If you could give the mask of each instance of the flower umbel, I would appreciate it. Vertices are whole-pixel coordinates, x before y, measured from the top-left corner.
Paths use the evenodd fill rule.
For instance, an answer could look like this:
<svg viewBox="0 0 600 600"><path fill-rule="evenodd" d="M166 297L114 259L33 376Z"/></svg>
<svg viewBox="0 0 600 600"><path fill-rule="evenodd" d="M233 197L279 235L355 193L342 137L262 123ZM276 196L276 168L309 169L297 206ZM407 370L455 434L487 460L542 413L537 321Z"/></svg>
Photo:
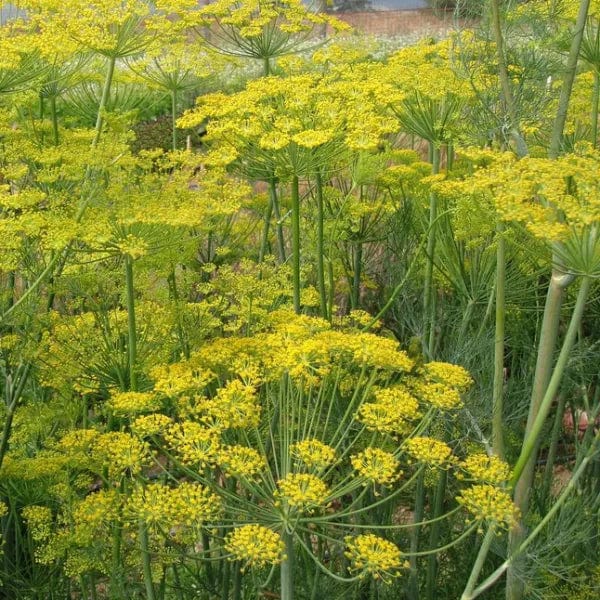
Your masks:
<svg viewBox="0 0 600 600"><path fill-rule="evenodd" d="M395 544L373 534L364 534L353 538L349 536L345 538L347 548L345 555L351 562L350 570L358 572L360 577L370 576L389 584L393 578L400 575L399 570L408 566L407 562L402 560L402 553Z"/></svg>

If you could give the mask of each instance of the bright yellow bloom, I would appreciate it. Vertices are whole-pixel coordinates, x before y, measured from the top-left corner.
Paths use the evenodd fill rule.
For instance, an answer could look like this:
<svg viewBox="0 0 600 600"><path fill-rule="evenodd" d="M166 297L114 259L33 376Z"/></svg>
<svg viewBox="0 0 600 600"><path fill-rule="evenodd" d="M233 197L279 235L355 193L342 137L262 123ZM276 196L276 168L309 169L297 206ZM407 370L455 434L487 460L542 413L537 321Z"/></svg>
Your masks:
<svg viewBox="0 0 600 600"><path fill-rule="evenodd" d="M225 539L225 550L232 554L232 560L240 560L243 564L243 569L250 567L262 567L279 563L283 560L284 545L279 534L263 526L256 524L251 524L239 527L228 533Z"/></svg>
<svg viewBox="0 0 600 600"><path fill-rule="evenodd" d="M489 456L483 453L478 453L467 457L460 465L475 480L492 484L500 484L506 482L510 476L510 467L505 461L495 456Z"/></svg>
<svg viewBox="0 0 600 600"><path fill-rule="evenodd" d="M296 508L303 511L310 510L325 504L329 495L329 490L326 484L318 477L311 474L298 473L288 475L283 479L277 482L278 489L275 493L276 498L285 500L288 506Z"/></svg>
<svg viewBox="0 0 600 600"><path fill-rule="evenodd" d="M345 556L350 560L350 571L358 572L362 577L370 576L385 583L390 583L392 579L400 575L399 570L409 567L407 561L402 561L402 553L395 544L373 534L364 534L353 538L349 536L345 538L346 546Z"/></svg>
<svg viewBox="0 0 600 600"><path fill-rule="evenodd" d="M406 450L416 461L425 463L432 466L445 467L452 461L452 452L450 447L445 443L434 438L428 437L415 437L406 441Z"/></svg>
<svg viewBox="0 0 600 600"><path fill-rule="evenodd" d="M251 478L263 471L266 465L265 460L256 449L235 445L233 446L226 446L222 447L217 456L217 462L226 473L234 477Z"/></svg>
<svg viewBox="0 0 600 600"><path fill-rule="evenodd" d="M476 521L488 521L509 528L516 522L518 511L508 493L500 488L487 484L479 484L462 491L456 500L471 513Z"/></svg>
<svg viewBox="0 0 600 600"><path fill-rule="evenodd" d="M293 457L297 458L309 468L324 469L333 464L336 459L336 452L332 447L316 439L307 439L296 443L289 447Z"/></svg>
<svg viewBox="0 0 600 600"><path fill-rule="evenodd" d="M351 464L361 477L378 484L389 485L396 481L401 474L398 469L399 463L397 458L392 454L378 448L366 448L365 450L357 454L351 456Z"/></svg>

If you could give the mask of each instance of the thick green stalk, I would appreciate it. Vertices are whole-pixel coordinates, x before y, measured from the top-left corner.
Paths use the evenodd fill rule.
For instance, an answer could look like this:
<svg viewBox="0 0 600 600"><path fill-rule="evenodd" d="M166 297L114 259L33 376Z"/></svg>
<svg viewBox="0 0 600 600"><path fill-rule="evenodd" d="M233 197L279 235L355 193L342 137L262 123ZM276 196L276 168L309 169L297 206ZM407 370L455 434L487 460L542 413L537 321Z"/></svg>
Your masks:
<svg viewBox="0 0 600 600"><path fill-rule="evenodd" d="M269 180L269 193L272 204L274 216L276 220L276 226L278 247L280 263L282 264L286 262L285 240L279 207L277 191L277 185L274 177Z"/></svg>
<svg viewBox="0 0 600 600"><path fill-rule="evenodd" d="M446 492L447 474L446 470L440 470L438 484L435 491L433 512L432 519L437 519L432 523L431 528L429 542L429 549L438 548L442 522L439 518L443 514L444 501ZM428 558L426 589L426 596L427 600L436 600L437 596L437 590L438 554L431 554Z"/></svg>
<svg viewBox="0 0 600 600"><path fill-rule="evenodd" d="M52 124L53 135L53 139L54 145L58 145L60 140L59 139L58 116L57 114L56 101L56 95L51 95L50 98L50 104Z"/></svg>
<svg viewBox="0 0 600 600"><path fill-rule="evenodd" d="M323 187L322 175L320 171L317 171L316 176L317 219L317 280L319 293L321 314L324 319L328 319L327 300L327 294L325 282L324 249L324 210Z"/></svg>
<svg viewBox="0 0 600 600"><path fill-rule="evenodd" d="M482 543L474 565L471 571L468 581L461 597L461 600L469 600L473 597L472 594L484 564L491 545L495 536L495 529L492 524L488 529Z"/></svg>
<svg viewBox="0 0 600 600"><path fill-rule="evenodd" d="M116 62L116 56L111 56L109 59L102 93L98 109L95 127L95 135L92 141L92 147L96 147L100 139L104 117L104 112L107 106L109 98L111 85L113 80Z"/></svg>
<svg viewBox="0 0 600 600"><path fill-rule="evenodd" d="M282 562L280 575L281 579L281 600L294 600L294 579L293 575L294 567L294 539L293 534L286 532L283 533L283 539L285 546L285 558Z"/></svg>
<svg viewBox="0 0 600 600"><path fill-rule="evenodd" d="M582 281L574 310L556 365L551 371L553 351L558 333L558 325L563 288L558 286L555 290L549 289L540 339L537 365L529 417L521 453L514 468L511 482L515 489L514 500L516 506L524 517L527 513L530 490L533 482L535 465L535 460L541 439L541 433L546 419L558 390L578 329L591 283L589 277L584 277ZM523 584L513 568L509 568L507 579L507 600L520 600L524 594ZM513 554L523 541L525 533L522 522L518 522L509 534L509 555ZM550 380L546 378L551 369ZM549 286L553 287L554 276ZM541 386L547 380L547 385ZM538 403L538 393L541 398ZM549 341L544 344L546 337Z"/></svg>
<svg viewBox="0 0 600 600"><path fill-rule="evenodd" d="M357 241L352 245L354 246L353 259L353 273L352 284L351 305L352 309L358 309L360 305L360 288L362 265L363 245L361 241Z"/></svg>
<svg viewBox="0 0 600 600"><path fill-rule="evenodd" d="M504 229L503 224L497 224L497 231L496 265L495 324L494 369L492 404L492 444L495 455L504 458L503 421L504 370L505 332L505 279L506 267Z"/></svg>
<svg viewBox="0 0 600 600"><path fill-rule="evenodd" d="M299 183L298 176L294 175L292 179L291 190L292 216L292 261L293 283L293 297L294 309L296 313L300 312L301 305L300 298L300 212Z"/></svg>
<svg viewBox="0 0 600 600"><path fill-rule="evenodd" d="M139 536L142 564L145 588L146 590L146 600L156 600L155 592L152 577L151 558L149 544L149 539L147 525L143 520L140 520L139 525Z"/></svg>
<svg viewBox="0 0 600 600"><path fill-rule="evenodd" d="M434 257L435 250L437 229L434 225L437 219L437 196L433 191L430 195L429 228L427 243L427 259L424 286L424 302L423 306L424 310L424 350L427 357L432 360L435 341L435 313L433 281ZM434 143L430 143L430 151L432 162L432 173L435 175L439 173L440 163L440 149Z"/></svg>
<svg viewBox="0 0 600 600"><path fill-rule="evenodd" d="M419 596L418 573L417 574L418 562L417 554L419 546L420 523L423 519L425 500L424 474L422 471L418 476L415 497L415 507L413 519L414 524L410 530L410 575L407 587L407 598L410 600L418 600Z"/></svg>
<svg viewBox="0 0 600 600"><path fill-rule="evenodd" d="M128 323L128 343L129 373L130 377L129 382L129 387L131 391L137 391L137 338L135 308L135 296L133 266L133 260L131 256L125 255L126 294L127 311Z"/></svg>
<svg viewBox="0 0 600 600"><path fill-rule="evenodd" d="M557 393L575 341L591 285L591 278L584 276L582 281L566 335L558 358L537 414L528 435L525 440L518 460L514 468L511 481L514 485L519 479L525 467L534 456L534 452L538 447L542 430L554 399Z"/></svg>
<svg viewBox="0 0 600 600"><path fill-rule="evenodd" d="M232 600L241 600L242 584L242 573L241 566L239 561L235 561L233 566L234 572L234 576L233 591L232 596L233 596Z"/></svg>
<svg viewBox="0 0 600 600"><path fill-rule="evenodd" d="M172 149L175 153L178 147L178 139L176 122L177 120L177 90L172 88L171 93L171 101L172 123Z"/></svg>
<svg viewBox="0 0 600 600"><path fill-rule="evenodd" d="M269 233L270 225L273 209L273 198L272 194L269 194L268 204L265 211L263 224L263 228L260 247L259 249L258 262L262 263L267 253L269 245Z"/></svg>

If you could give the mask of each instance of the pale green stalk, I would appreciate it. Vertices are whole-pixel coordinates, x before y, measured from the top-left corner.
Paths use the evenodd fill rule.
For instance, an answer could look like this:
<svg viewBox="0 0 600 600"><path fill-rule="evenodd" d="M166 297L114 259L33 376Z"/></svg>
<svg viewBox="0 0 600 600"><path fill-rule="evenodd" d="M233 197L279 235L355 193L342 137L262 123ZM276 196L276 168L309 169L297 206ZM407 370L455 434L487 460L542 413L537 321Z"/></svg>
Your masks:
<svg viewBox="0 0 600 600"><path fill-rule="evenodd" d="M325 283L324 250L324 208L322 175L319 169L316 174L317 221L317 279L320 302L321 315L324 319L328 319L327 300L327 293Z"/></svg>
<svg viewBox="0 0 600 600"><path fill-rule="evenodd" d="M177 105L178 107L177 98L177 91L175 88L171 90L171 100L172 122L172 149L175 153L178 147L178 139L176 122L177 120Z"/></svg>
<svg viewBox="0 0 600 600"><path fill-rule="evenodd" d="M435 292L433 281L434 258L436 241L436 229L434 226L437 220L437 195L434 192L430 193L429 228L427 244L427 260L424 285L424 300L423 304L424 314L424 337L423 341L425 354L429 359L433 358L435 339ZM439 173L440 165L440 149L432 142L430 142L430 150L432 161L432 174L435 175Z"/></svg>
<svg viewBox="0 0 600 600"><path fill-rule="evenodd" d="M269 181L269 194L273 209L273 213L276 221L277 241L278 243L279 259L281 264L286 263L286 256L285 241L279 206L279 202L277 194L277 186L275 178L273 176Z"/></svg>
<svg viewBox="0 0 600 600"><path fill-rule="evenodd" d="M151 558L149 546L149 539L147 525L143 520L140 520L139 525L139 535L142 564L144 579L144 583L146 591L146 600L156 600L155 592L152 577Z"/></svg>
<svg viewBox="0 0 600 600"><path fill-rule="evenodd" d="M441 529L441 517L443 516L443 508L446 491L447 473L444 469L439 472L439 479L435 490L433 515L429 541L429 549L438 548ZM437 553L429 556L427 569L426 592L426 596L427 600L436 600L437 588L438 556Z"/></svg>
<svg viewBox="0 0 600 600"><path fill-rule="evenodd" d="M494 525L490 525L483 540L477 557L460 600L468 600L472 598L472 594L484 564L495 535L495 529Z"/></svg>
<svg viewBox="0 0 600 600"><path fill-rule="evenodd" d="M505 240L503 234L504 227L500 222L497 226L496 271L495 300L495 333L494 356L494 372L492 402L492 442L494 454L500 458L504 458L503 421L504 368L505 334L505 283L506 273Z"/></svg>
<svg viewBox="0 0 600 600"><path fill-rule="evenodd" d="M282 535L285 547L285 558L282 562L280 567L281 589L281 600L294 600L294 578L293 574L294 568L294 538L293 534L285 530Z"/></svg>
<svg viewBox="0 0 600 600"><path fill-rule="evenodd" d="M262 263L267 253L269 242L269 233L270 225L273 209L273 196L270 192L268 202L264 215L263 230L261 238L261 242L259 250L258 261L260 263Z"/></svg>
<svg viewBox="0 0 600 600"><path fill-rule="evenodd" d="M291 188L292 220L292 261L293 283L293 300L295 312L299 314L301 306L300 295L300 209L299 186L298 176L294 175L292 179Z"/></svg>
<svg viewBox="0 0 600 600"><path fill-rule="evenodd" d="M133 260L131 256L125 255L125 262L126 292L126 297L128 324L128 351L130 382L129 389L132 391L137 391L137 338L135 308L135 296L133 266Z"/></svg>
<svg viewBox="0 0 600 600"><path fill-rule="evenodd" d="M413 525L410 531L410 574L407 589L407 596L409 600L418 600L419 596L418 575L418 558L419 536L421 527L420 523L423 519L425 499L424 472L421 471L417 480L417 485L415 493L415 506L413 518Z"/></svg>
<svg viewBox="0 0 600 600"><path fill-rule="evenodd" d="M545 421L557 393L575 341L591 285L592 279L584 275L570 322L560 353L538 411L528 435L525 440L518 460L513 470L511 481L513 485L517 483L526 466L534 455L539 444Z"/></svg>

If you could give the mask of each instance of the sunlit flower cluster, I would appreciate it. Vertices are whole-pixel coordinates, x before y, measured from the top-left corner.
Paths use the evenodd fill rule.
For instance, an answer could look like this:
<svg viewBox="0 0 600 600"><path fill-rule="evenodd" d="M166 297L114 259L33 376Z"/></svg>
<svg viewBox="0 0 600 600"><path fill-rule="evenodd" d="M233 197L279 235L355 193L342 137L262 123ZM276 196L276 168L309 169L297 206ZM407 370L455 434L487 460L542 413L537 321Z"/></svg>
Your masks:
<svg viewBox="0 0 600 600"><path fill-rule="evenodd" d="M261 567L279 563L284 557L284 544L279 534L264 526L255 523L236 528L226 536L224 545L227 552L231 553L233 559L243 562L243 568L254 567Z"/></svg>
<svg viewBox="0 0 600 600"><path fill-rule="evenodd" d="M370 576L385 583L390 583L392 579L399 576L401 570L408 567L407 561L403 560L401 552L397 546L391 542L373 534L363 534L354 538L349 536L345 538L346 544L345 556L349 559L351 571L356 572L363 576Z"/></svg>
<svg viewBox="0 0 600 600"><path fill-rule="evenodd" d="M384 485L389 485L396 481L401 474L399 470L399 461L394 455L378 448L366 448L365 450L355 455L351 456L351 464L360 476L371 482Z"/></svg>
<svg viewBox="0 0 600 600"><path fill-rule="evenodd" d="M506 462L494 455L490 456L483 453L477 453L467 457L460 465L468 474L473 479L477 481L493 484L501 484L506 482L510 476L510 467Z"/></svg>
<svg viewBox="0 0 600 600"><path fill-rule="evenodd" d="M336 452L334 448L316 439L305 439L290 446L291 454L309 468L324 469L332 465L336 459Z"/></svg>
<svg viewBox="0 0 600 600"><path fill-rule="evenodd" d="M445 443L432 437L414 437L406 441L406 449L409 455L417 461L433 466L442 467L448 466L452 460L452 449Z"/></svg>
<svg viewBox="0 0 600 600"><path fill-rule="evenodd" d="M304 473L292 473L277 482L277 487L276 496L279 500L283 500L288 506L303 511L309 511L326 504L329 494L329 490L327 484L321 479L315 475Z"/></svg>
<svg viewBox="0 0 600 600"><path fill-rule="evenodd" d="M509 494L502 489L488 484L479 484L463 490L457 498L457 500L472 516L475 521L486 521L509 528L516 522L518 512Z"/></svg>

